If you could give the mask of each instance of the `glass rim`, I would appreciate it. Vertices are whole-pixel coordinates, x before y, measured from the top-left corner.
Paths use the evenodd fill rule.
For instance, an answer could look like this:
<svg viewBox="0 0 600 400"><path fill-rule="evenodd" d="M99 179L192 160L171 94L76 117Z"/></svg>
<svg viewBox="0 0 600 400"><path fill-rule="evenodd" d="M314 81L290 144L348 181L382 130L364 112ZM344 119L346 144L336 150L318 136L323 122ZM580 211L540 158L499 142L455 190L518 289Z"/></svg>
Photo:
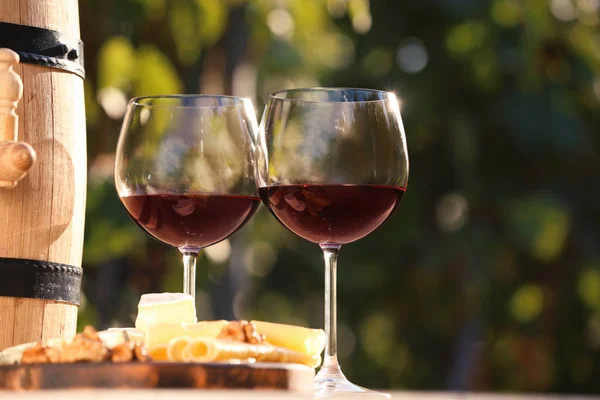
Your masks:
<svg viewBox="0 0 600 400"><path fill-rule="evenodd" d="M249 98L241 96L224 95L214 94L173 94L171 95L160 95L140 96L134 97L130 99L128 105L133 107L148 108L172 108L213 109L219 109L239 106L244 104ZM213 105L204 105L166 104L160 104L142 103L146 100L153 100L155 99L161 99L165 100L170 99L211 99L228 100L231 104Z"/></svg>
<svg viewBox="0 0 600 400"><path fill-rule="evenodd" d="M396 97L394 92L376 89L349 87L312 87L310 88L297 88L280 90L272 93L269 95L270 100L275 100L302 103L311 103L334 104L338 103L342 104L345 103L349 104L356 103L372 103L385 102ZM383 95L382 98L370 100L345 100L340 101L336 100L312 100L293 98L283 97L282 94L293 93L300 93L304 92L308 93L313 92L342 92L344 91L351 91Z"/></svg>

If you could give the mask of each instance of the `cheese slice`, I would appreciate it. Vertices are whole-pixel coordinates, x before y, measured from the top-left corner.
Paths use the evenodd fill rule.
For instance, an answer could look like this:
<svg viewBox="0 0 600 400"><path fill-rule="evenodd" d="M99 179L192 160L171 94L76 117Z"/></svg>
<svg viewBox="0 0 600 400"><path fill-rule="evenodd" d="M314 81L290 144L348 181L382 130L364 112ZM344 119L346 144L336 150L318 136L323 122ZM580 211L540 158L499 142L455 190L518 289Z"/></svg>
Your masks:
<svg viewBox="0 0 600 400"><path fill-rule="evenodd" d="M197 338L201 337L210 338L216 338L227 323L225 320L219 320L215 321L202 321L194 324L178 323L160 323L149 326L146 331L146 344L149 350L168 345L171 340L178 337L185 336L191 338Z"/></svg>
<svg viewBox="0 0 600 400"><path fill-rule="evenodd" d="M188 336L174 338L170 341L167 347L167 357L169 361L177 361L181 362L190 361L185 351L191 340Z"/></svg>
<svg viewBox="0 0 600 400"><path fill-rule="evenodd" d="M143 332L147 330L149 326L160 323L174 322L192 324L196 322L196 311L193 296L180 293L153 293L142 295L138 307L138 312L135 324L135 328Z"/></svg>
<svg viewBox="0 0 600 400"><path fill-rule="evenodd" d="M177 337L171 340L167 347L167 360L178 362L184 361L205 362L225 362L234 360L238 362L268 362L302 364L312 368L319 367L321 359L320 356L314 356L279 347L276 347L266 343L260 344L252 344L224 339L202 338ZM156 349L162 349L162 346Z"/></svg>
<svg viewBox="0 0 600 400"><path fill-rule="evenodd" d="M153 361L169 361L167 354L167 347L165 346L161 346L155 348L148 351L148 355L152 358Z"/></svg>
<svg viewBox="0 0 600 400"><path fill-rule="evenodd" d="M324 331L320 329L311 329L298 326L258 321L253 321L259 333L265 335L265 340L272 345L284 348L312 356L319 356L325 347L326 340L326 336Z"/></svg>

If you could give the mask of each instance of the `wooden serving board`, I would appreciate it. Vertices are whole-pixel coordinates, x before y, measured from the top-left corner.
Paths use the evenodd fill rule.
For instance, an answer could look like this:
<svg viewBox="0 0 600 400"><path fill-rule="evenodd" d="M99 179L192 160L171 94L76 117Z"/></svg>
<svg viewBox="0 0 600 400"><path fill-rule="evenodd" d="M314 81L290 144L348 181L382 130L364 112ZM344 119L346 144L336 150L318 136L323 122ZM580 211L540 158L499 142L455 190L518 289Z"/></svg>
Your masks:
<svg viewBox="0 0 600 400"><path fill-rule="evenodd" d="M269 363L243 364L213 363L134 362L136 363L90 363L10 365L0 366L0 390L11 390L22 391L48 389L124 388L191 388L214 389L271 389L305 393L309 393L313 390L314 369L295 364Z"/></svg>

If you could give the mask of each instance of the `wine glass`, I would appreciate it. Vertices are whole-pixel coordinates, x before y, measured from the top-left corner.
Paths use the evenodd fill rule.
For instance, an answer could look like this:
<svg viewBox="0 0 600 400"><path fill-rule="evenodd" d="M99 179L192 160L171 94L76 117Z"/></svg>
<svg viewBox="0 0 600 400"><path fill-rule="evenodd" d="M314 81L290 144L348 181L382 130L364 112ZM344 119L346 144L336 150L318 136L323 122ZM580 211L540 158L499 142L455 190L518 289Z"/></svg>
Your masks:
<svg viewBox="0 0 600 400"><path fill-rule="evenodd" d="M213 95L175 95L132 98L128 105L117 147L115 167L115 181L117 192L130 217L151 236L159 241L178 248L183 255L184 275L183 293L195 296L196 258L201 249L224 240L244 225L253 215L260 202L254 181L254 144L257 127L256 117L251 101L245 98Z"/></svg>
<svg viewBox="0 0 600 400"><path fill-rule="evenodd" d="M350 394L388 395L367 390L349 382L342 372L337 359L336 286L337 259L341 245L353 242L371 233L388 219L396 209L404 196L408 178L409 166L405 135L397 99L393 93L375 90L343 88L287 89L271 95L260 124L256 152L256 181L261 199L275 217L286 227L297 235L320 246L325 258L325 329L328 337L323 364L315 379L315 397Z"/></svg>

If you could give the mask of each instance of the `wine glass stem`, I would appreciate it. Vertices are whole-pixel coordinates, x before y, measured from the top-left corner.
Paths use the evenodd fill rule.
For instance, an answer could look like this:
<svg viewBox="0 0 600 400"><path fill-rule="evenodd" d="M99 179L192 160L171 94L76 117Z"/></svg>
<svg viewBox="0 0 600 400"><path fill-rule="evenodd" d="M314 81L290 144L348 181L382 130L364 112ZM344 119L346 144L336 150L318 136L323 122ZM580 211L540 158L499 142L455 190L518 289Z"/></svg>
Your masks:
<svg viewBox="0 0 600 400"><path fill-rule="evenodd" d="M325 328L327 339L323 367L339 369L337 354L337 263L338 253L341 245L335 244L321 244L321 248L323 252L325 261Z"/></svg>
<svg viewBox="0 0 600 400"><path fill-rule="evenodd" d="M196 289L195 291L196 282L196 262L199 251L180 250L183 256L184 275L183 278L183 292L190 295L195 298Z"/></svg>

